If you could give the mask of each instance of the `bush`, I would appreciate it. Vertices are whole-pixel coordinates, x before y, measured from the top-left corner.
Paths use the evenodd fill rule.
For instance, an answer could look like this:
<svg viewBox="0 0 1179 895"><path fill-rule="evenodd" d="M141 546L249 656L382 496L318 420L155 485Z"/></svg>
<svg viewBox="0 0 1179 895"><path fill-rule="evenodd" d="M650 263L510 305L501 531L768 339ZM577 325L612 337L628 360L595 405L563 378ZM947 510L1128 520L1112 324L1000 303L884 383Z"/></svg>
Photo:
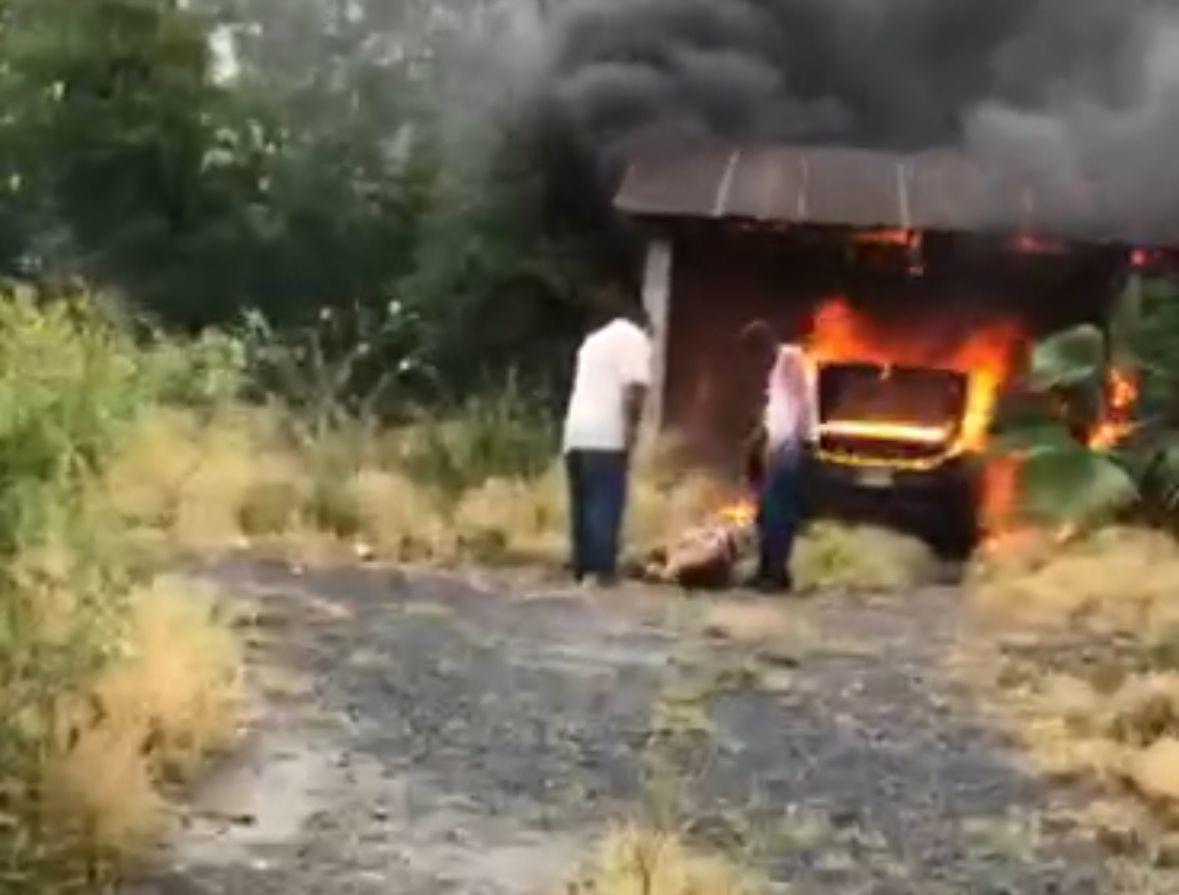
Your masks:
<svg viewBox="0 0 1179 895"><path fill-rule="evenodd" d="M434 488L447 498L456 499L463 491L479 486L492 478L525 479L542 475L558 452L558 441L555 428L536 401L529 399L510 378L503 391L469 400L456 412L437 419L428 419L402 431L393 446L393 462L417 481Z"/></svg>
<svg viewBox="0 0 1179 895"><path fill-rule="evenodd" d="M797 586L805 590L844 589L859 591L893 591L909 589L930 583L935 575L937 563L929 548L919 540L887 530L868 526L849 526L822 521L813 526L799 538L793 560L793 573Z"/></svg>
<svg viewBox="0 0 1179 895"><path fill-rule="evenodd" d="M30 291L16 290L0 299L0 879L18 891L60 891L93 885L159 828L164 777L186 772L233 727L236 656L226 629L197 599L170 584L148 585L153 564L134 550L102 484L128 437L157 414L162 396L175 394L178 342L167 365L155 346L139 347L85 294L42 302ZM155 472L149 463L126 472L125 483L134 484ZM171 512L168 500L142 508L157 521ZM201 368L199 347L188 370ZM205 383L200 400L218 390Z"/></svg>
<svg viewBox="0 0 1179 895"><path fill-rule="evenodd" d="M137 528L161 534L170 546L183 550L204 550L234 546L252 524L267 528L261 517L268 511L256 504L269 491L298 490L305 475L303 462L282 436L274 414L266 410L227 405L208 413L195 413L190 409L159 408L140 419L104 473L104 488L111 505L124 521Z"/></svg>
<svg viewBox="0 0 1179 895"><path fill-rule="evenodd" d="M218 616L212 596L179 579L160 579L130 594L128 623L120 645L120 655L75 697L59 709L45 774L46 820L55 834L72 838L90 864L116 863L139 855L161 828L165 808L164 784L187 782L208 754L229 744L234 737L242 697L238 645Z"/></svg>
<svg viewBox="0 0 1179 895"><path fill-rule="evenodd" d="M120 437L152 398L155 382L129 339L105 321L82 298L39 306L31 293L18 292L0 297L0 551L8 555L42 540L52 531L67 525L83 483L103 466Z"/></svg>
<svg viewBox="0 0 1179 895"><path fill-rule="evenodd" d="M307 509L310 519L319 530L344 539L355 537L362 529L364 517L356 474L337 474L323 473L313 483Z"/></svg>
<svg viewBox="0 0 1179 895"><path fill-rule="evenodd" d="M192 342L157 335L145 356L156 380L157 398L168 405L198 408L215 407L233 399L240 394L246 382L247 356L245 343L235 336L215 330L207 330Z"/></svg>
<svg viewBox="0 0 1179 895"><path fill-rule="evenodd" d="M483 562L511 561L559 564L567 547L566 516L564 485L561 475L555 464L542 476L530 480L493 478L463 495L454 511L454 524L461 549Z"/></svg>

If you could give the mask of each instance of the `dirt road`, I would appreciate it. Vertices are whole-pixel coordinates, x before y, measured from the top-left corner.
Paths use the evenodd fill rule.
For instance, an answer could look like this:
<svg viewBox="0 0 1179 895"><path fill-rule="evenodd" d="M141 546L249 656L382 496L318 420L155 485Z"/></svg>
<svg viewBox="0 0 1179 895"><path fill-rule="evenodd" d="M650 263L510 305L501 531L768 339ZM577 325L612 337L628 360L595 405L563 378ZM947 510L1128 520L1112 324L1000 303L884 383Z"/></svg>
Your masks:
<svg viewBox="0 0 1179 895"><path fill-rule="evenodd" d="M481 582L437 574L361 568L297 575L277 566L241 561L217 567L209 576L259 607L250 659L264 700L248 747L215 775L163 856L156 876L130 888L135 895L357 893L412 895L555 893L611 821L652 815L676 821L696 837L733 851L794 893L1096 893L1106 891L1100 855L1065 819L998 736L974 720L966 698L948 682L942 660L954 642L960 611L953 589L930 589L901 600L831 596L783 604L791 636L758 646L709 631L708 603L635 587L607 596L535 583Z"/></svg>

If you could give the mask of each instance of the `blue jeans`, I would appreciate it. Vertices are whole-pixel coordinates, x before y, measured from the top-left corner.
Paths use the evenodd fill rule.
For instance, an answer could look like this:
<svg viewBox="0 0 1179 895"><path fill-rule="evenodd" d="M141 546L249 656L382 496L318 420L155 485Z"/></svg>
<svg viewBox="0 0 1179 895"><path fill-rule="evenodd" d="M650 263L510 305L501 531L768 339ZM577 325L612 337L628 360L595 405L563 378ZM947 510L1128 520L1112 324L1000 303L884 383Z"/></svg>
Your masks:
<svg viewBox="0 0 1179 895"><path fill-rule="evenodd" d="M611 577L616 574L619 534L624 514L627 492L628 454L622 451L571 450L565 456L569 488L573 571L578 580L589 574Z"/></svg>
<svg viewBox="0 0 1179 895"><path fill-rule="evenodd" d="M777 584L789 581L789 567L796 533L801 521L801 451L792 447L778 450L770 458L760 496L757 520L760 544L758 577Z"/></svg>

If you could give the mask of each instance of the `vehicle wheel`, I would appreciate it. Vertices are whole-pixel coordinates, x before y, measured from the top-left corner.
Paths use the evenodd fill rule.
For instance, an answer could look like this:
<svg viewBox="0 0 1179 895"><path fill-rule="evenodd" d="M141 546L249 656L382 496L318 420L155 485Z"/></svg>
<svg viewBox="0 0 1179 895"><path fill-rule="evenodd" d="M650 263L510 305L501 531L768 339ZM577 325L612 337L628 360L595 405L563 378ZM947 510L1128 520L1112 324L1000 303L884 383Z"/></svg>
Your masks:
<svg viewBox="0 0 1179 895"><path fill-rule="evenodd" d="M943 505L944 509L938 515L934 522L929 540L930 545L940 558L950 561L962 561L970 557L978 543L980 536L980 530L976 505L972 488L960 487L953 490Z"/></svg>

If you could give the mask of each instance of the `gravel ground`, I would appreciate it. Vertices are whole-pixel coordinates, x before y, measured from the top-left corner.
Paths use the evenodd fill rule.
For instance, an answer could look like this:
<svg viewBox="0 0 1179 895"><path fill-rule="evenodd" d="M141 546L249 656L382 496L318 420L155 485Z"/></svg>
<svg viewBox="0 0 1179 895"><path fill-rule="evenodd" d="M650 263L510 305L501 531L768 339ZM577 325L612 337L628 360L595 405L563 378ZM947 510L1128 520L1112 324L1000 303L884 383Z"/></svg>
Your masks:
<svg viewBox="0 0 1179 895"><path fill-rule="evenodd" d="M258 720L247 743L202 789L150 877L127 889L133 895L200 893L337 893L519 895L556 892L611 821L646 816L673 818L695 837L734 850L793 893L1096 893L1108 891L1100 853L1066 821L1067 793L1052 797L1022 771L1010 746L971 715L968 700L946 678L944 658L955 642L961 612L953 588L933 588L896 600L833 595L780 604L802 635L768 650L707 634L705 601L636 586L605 595L507 576L468 577L363 567L299 574L279 566L238 559L207 572L210 578L257 607L257 625L249 630L252 668L259 693Z"/></svg>

